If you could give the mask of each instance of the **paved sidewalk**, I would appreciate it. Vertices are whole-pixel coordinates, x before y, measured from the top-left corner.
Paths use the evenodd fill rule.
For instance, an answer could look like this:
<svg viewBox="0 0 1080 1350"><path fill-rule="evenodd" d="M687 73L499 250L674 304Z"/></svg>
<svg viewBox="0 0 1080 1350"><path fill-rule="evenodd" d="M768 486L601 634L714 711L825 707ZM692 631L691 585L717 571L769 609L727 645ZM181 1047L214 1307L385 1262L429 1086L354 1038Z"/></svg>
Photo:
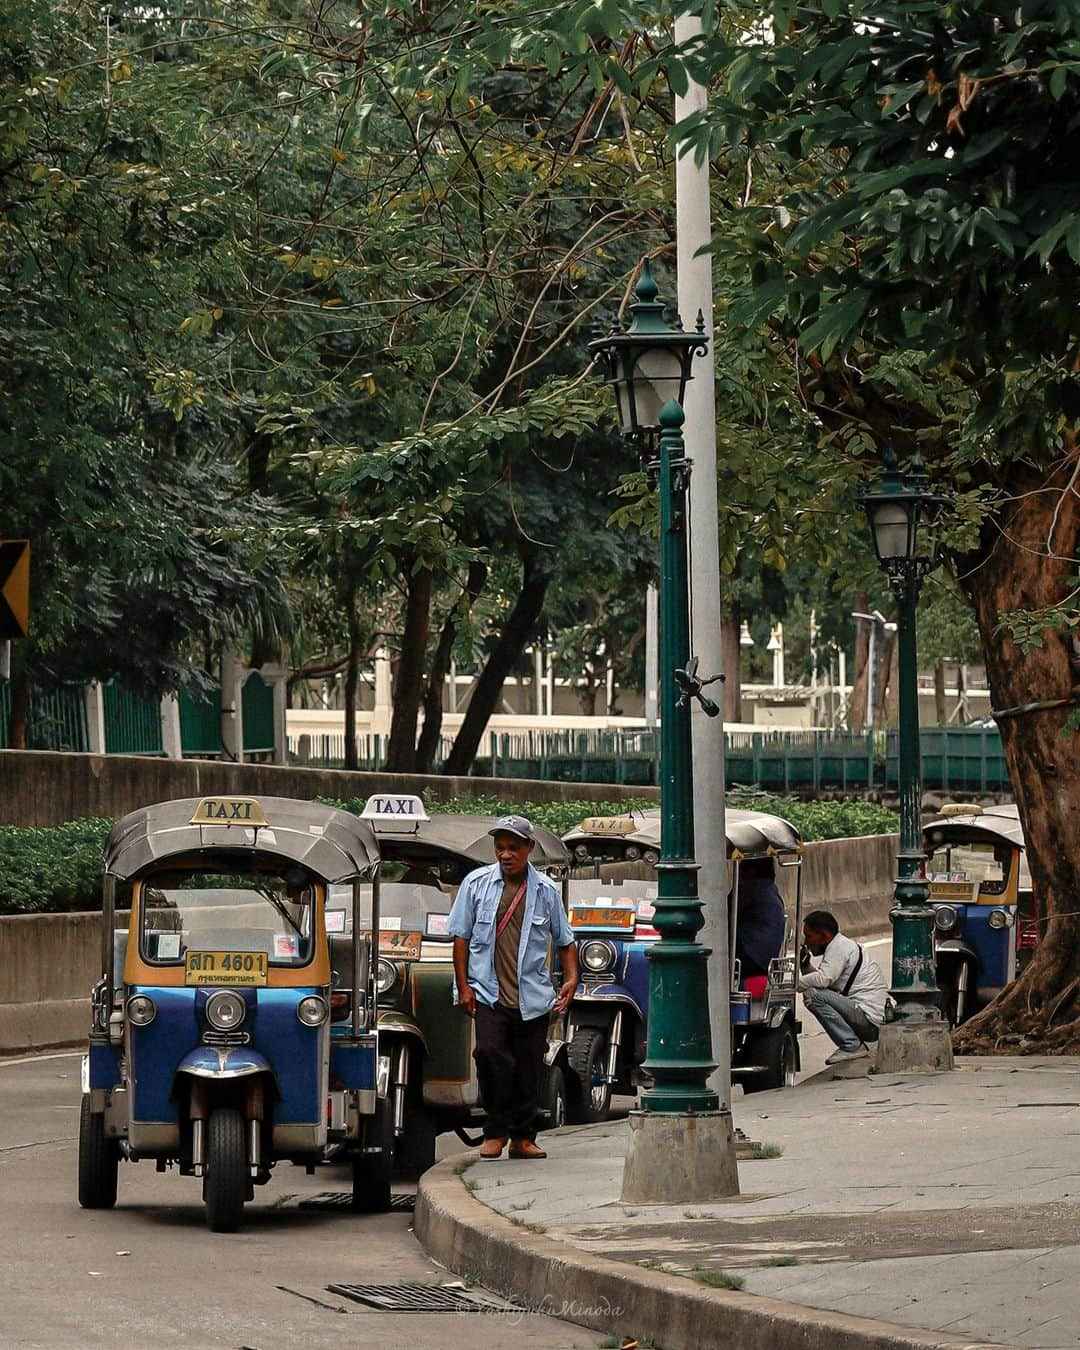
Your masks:
<svg viewBox="0 0 1080 1350"><path fill-rule="evenodd" d="M834 1079L824 1073L787 1091L735 1097L734 1119L747 1135L781 1156L740 1163L741 1196L733 1201L678 1207L624 1207L618 1203L627 1123L570 1128L543 1137L550 1161L478 1163L462 1175L476 1199L508 1218L523 1242L542 1234L572 1261L574 1250L629 1273L661 1270L681 1277L676 1286L699 1292L722 1271L743 1280L739 1303L790 1304L944 1335L943 1344L965 1339L1048 1349L1080 1347L1080 1060L1058 1058L959 1059L954 1074Z"/></svg>

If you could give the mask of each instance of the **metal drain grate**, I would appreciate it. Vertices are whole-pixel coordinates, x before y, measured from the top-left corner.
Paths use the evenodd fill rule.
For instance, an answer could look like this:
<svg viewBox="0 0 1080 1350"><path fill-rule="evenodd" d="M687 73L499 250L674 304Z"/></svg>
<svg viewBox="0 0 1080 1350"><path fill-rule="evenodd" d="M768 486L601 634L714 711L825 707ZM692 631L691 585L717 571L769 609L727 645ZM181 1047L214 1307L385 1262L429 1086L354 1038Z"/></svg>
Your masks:
<svg viewBox="0 0 1080 1350"><path fill-rule="evenodd" d="M391 1312L448 1312L479 1311L492 1308L492 1304L472 1297L458 1288L420 1284L376 1285L333 1284L327 1287L328 1291L367 1305L377 1310Z"/></svg>
<svg viewBox="0 0 1080 1350"><path fill-rule="evenodd" d="M297 1207L306 1210L352 1210L352 1192L325 1192L301 1201ZM415 1205L415 1195L411 1193L393 1193L391 1197L390 1210L396 1212L413 1212Z"/></svg>

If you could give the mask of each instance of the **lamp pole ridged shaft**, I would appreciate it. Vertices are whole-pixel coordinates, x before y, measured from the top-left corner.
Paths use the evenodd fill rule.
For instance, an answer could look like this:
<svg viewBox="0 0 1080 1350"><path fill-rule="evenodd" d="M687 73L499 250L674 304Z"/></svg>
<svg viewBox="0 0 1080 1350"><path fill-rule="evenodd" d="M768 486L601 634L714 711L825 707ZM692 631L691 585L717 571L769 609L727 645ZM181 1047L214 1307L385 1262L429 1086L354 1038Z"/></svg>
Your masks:
<svg viewBox="0 0 1080 1350"><path fill-rule="evenodd" d="M680 699L674 671L688 665L689 649L687 522L686 502L690 468L682 437L683 409L671 400L661 409L659 447L660 536L660 746L662 831L658 889L654 923L661 937L648 953L650 978L647 1056L644 1067L654 1082L641 1096L644 1110L671 1113L718 1110L718 1096L706 1084L716 1064L712 1059L708 991L708 951L695 940L704 923L694 858L693 766L689 699Z"/></svg>

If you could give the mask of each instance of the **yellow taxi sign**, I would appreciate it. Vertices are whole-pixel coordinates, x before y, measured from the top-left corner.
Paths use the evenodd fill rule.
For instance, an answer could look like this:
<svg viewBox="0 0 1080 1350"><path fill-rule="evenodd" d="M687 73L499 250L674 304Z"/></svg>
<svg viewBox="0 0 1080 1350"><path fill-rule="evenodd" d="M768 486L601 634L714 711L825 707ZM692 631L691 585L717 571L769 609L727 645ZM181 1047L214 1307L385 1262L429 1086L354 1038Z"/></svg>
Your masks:
<svg viewBox="0 0 1080 1350"><path fill-rule="evenodd" d="M26 540L0 540L0 640L17 640L27 637L29 623L29 591L30 543Z"/></svg>
<svg viewBox="0 0 1080 1350"><path fill-rule="evenodd" d="M636 832L639 827L638 823L630 816L624 815L609 817L590 817L585 819L580 826L580 830L585 833L622 836Z"/></svg>
<svg viewBox="0 0 1080 1350"><path fill-rule="evenodd" d="M216 796L201 798L189 823L204 826L234 826L265 827L269 824L260 802L256 799L247 797Z"/></svg>

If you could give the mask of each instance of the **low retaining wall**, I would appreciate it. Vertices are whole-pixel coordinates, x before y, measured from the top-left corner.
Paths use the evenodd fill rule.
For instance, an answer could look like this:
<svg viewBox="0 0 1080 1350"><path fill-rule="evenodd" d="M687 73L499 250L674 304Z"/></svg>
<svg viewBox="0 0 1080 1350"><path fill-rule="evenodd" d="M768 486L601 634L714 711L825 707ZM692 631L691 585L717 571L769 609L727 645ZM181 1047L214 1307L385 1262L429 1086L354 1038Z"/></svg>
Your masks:
<svg viewBox="0 0 1080 1350"><path fill-rule="evenodd" d="M364 798L375 792L419 793L429 791L439 800L473 792L492 795L511 802L547 802L577 799L620 801L643 797L659 801L658 788L507 779L368 773L201 760L172 760L152 757L4 750L0 752L0 825L47 826L87 817L116 818L138 807L170 799L218 794L271 795L308 799L318 796L341 799Z"/></svg>
<svg viewBox="0 0 1080 1350"><path fill-rule="evenodd" d="M78 913L0 917L0 1055L75 1043L86 1036L89 1020L89 990L100 975L100 913ZM897 836L873 836L864 838L827 841L806 846L803 904L808 908L831 908L845 932L857 937L887 927ZM781 886L794 896L791 872L781 872Z"/></svg>

